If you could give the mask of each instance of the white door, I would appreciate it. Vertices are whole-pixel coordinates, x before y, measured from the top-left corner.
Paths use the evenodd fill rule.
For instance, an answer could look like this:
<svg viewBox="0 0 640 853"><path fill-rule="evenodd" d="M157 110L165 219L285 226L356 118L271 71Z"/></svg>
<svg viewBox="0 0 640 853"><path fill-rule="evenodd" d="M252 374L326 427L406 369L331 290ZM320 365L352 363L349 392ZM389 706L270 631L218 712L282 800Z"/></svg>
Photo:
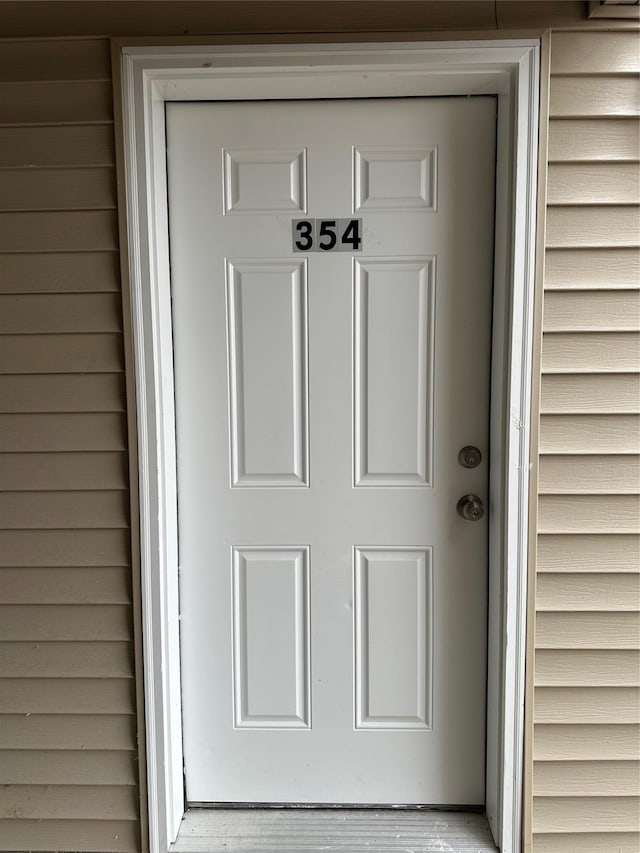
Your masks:
<svg viewBox="0 0 640 853"><path fill-rule="evenodd" d="M191 802L478 804L483 802L486 674L487 522L463 520L455 509L461 495L477 494L486 504L496 101L491 98L414 99L352 101L181 103L167 105L168 169L177 420L183 726L187 799ZM307 251L306 225L295 230L302 251L294 251L293 221L316 220L316 241L337 250ZM464 445L478 446L483 459L476 468L463 468L457 456ZM337 220L362 220L363 246L357 247L357 227Z"/></svg>

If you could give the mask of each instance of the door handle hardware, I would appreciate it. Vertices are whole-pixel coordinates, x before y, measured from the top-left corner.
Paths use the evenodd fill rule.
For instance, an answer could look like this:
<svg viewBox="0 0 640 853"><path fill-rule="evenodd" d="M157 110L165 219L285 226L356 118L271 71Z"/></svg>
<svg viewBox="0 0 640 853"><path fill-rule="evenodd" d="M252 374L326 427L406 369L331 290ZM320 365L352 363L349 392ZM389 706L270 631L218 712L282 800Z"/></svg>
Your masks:
<svg viewBox="0 0 640 853"><path fill-rule="evenodd" d="M482 458L480 450L476 447L471 445L467 445L461 449L458 455L458 460L461 466L465 468L477 468L481 462Z"/></svg>
<svg viewBox="0 0 640 853"><path fill-rule="evenodd" d="M484 505L480 497L471 494L462 496L456 505L457 512L462 519L469 521L479 521L484 515Z"/></svg>

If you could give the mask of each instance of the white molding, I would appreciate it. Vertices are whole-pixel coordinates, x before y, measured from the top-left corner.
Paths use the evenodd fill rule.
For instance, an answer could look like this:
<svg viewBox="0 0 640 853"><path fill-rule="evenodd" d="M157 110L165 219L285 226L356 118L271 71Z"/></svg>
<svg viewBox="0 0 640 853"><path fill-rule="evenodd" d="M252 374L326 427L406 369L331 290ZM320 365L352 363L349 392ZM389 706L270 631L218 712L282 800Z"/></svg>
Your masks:
<svg viewBox="0 0 640 853"><path fill-rule="evenodd" d="M521 824L528 503L533 311L538 102L538 40L523 40L337 45L301 45L124 47L122 52L126 188L138 422L142 586L150 853L166 853L177 834L184 811L181 727L175 438L165 155L164 105L166 100L285 98L497 94L499 106L495 292L492 391L492 494L490 504L490 614L487 789L487 815L503 853L521 853Z"/></svg>
<svg viewBox="0 0 640 853"><path fill-rule="evenodd" d="M166 187L159 177L164 170L164 153L158 170L159 139L164 141L164 103L155 99L152 85L141 76L133 63L123 62L123 89L129 259L132 300L132 321L135 364L139 462L139 492L141 548L141 569L149 840L150 851L165 853L177 834L184 809L182 785L182 736L178 617L177 528L174 403L169 288Z"/></svg>
<svg viewBox="0 0 640 853"><path fill-rule="evenodd" d="M499 732L502 760L498 825L491 828L502 841L502 853L517 853L521 845L525 681L524 670L526 639L526 597L528 554L529 458L531 407L536 215L539 51L533 51L522 59L517 80L517 102L530 105L528 111L517 110L515 117L517 145L514 163L513 188L516 201L512 224L513 251L510 290L511 308L508 318L507 347L507 385L504 398L507 412L501 538L504 544L502 572L503 609L501 650L503 655L500 717L502 724Z"/></svg>

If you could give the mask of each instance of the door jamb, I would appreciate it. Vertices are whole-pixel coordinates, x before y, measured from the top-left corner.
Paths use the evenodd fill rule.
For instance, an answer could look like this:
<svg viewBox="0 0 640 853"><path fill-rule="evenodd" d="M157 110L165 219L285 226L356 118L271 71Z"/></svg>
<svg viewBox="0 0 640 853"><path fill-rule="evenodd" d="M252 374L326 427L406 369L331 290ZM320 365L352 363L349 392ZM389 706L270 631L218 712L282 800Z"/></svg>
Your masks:
<svg viewBox="0 0 640 853"><path fill-rule="evenodd" d="M122 47L122 92L128 252L137 410L142 608L149 837L149 853L166 853L177 835L184 811L179 641L177 501L164 113L166 100L340 97L494 94L498 97L494 319L492 362L489 594L489 665L487 711L487 817L502 853L520 853L521 843L524 721L524 688L529 494L539 70L539 39L489 41L360 44Z"/></svg>

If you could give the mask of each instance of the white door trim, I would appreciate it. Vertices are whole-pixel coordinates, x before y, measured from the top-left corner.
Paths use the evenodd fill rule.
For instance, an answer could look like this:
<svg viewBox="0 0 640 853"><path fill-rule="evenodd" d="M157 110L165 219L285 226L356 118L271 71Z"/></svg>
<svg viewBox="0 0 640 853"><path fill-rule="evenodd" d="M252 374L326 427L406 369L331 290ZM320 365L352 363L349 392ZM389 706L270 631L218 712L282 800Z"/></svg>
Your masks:
<svg viewBox="0 0 640 853"><path fill-rule="evenodd" d="M486 807L491 828L504 853L520 853L521 823L528 505L539 74L539 41L525 40L365 44L124 47L122 51L122 68L128 245L137 401L142 592L150 853L166 853L176 837L184 811L181 730L176 472L164 118L164 101L175 100L497 94L498 124L492 407L490 529L489 656Z"/></svg>

